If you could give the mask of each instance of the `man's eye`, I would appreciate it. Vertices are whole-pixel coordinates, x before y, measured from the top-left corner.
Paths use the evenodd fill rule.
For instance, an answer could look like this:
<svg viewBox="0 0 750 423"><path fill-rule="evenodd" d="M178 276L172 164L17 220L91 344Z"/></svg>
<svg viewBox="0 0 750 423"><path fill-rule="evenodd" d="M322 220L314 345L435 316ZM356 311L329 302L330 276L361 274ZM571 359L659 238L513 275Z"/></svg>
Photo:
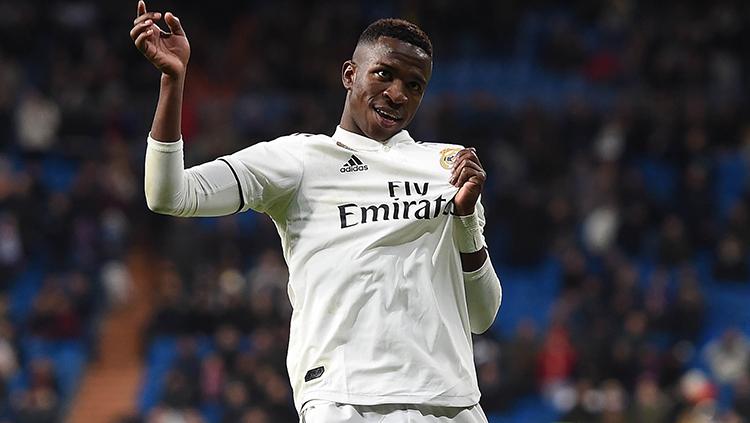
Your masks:
<svg viewBox="0 0 750 423"><path fill-rule="evenodd" d="M420 83L416 82L412 82L411 84L410 82L410 88L415 91L420 92L422 91L422 86Z"/></svg>
<svg viewBox="0 0 750 423"><path fill-rule="evenodd" d="M385 70L379 70L375 72L376 76L377 76L382 79L386 79L390 78L391 75L389 71Z"/></svg>

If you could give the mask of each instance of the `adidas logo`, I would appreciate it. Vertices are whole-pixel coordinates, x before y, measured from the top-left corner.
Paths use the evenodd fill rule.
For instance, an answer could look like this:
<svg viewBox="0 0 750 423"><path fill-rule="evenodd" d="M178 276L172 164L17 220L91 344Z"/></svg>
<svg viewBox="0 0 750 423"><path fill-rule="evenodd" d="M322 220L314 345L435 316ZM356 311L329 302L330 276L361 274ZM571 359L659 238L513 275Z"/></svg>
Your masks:
<svg viewBox="0 0 750 423"><path fill-rule="evenodd" d="M352 155L350 159L341 166L340 171L342 173L347 173L351 172L366 171L368 170L368 166L361 161L356 155Z"/></svg>

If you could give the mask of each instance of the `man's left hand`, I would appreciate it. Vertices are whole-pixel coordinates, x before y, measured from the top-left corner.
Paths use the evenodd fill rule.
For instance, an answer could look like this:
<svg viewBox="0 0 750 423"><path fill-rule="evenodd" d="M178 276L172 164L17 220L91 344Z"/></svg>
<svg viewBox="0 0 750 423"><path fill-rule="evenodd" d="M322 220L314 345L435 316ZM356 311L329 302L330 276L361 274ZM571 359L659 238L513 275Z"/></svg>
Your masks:
<svg viewBox="0 0 750 423"><path fill-rule="evenodd" d="M486 180L486 173L483 168L474 148L465 148L457 153L454 163L451 178L449 182L455 186L460 188L454 199L455 211L458 216L469 215L473 213L484 183Z"/></svg>

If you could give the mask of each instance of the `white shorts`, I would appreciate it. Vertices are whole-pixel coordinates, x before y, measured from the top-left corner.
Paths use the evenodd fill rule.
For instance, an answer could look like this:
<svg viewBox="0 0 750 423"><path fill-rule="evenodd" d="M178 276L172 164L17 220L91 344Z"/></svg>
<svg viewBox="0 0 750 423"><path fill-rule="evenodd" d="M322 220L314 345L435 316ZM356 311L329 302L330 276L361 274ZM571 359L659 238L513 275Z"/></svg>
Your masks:
<svg viewBox="0 0 750 423"><path fill-rule="evenodd" d="M479 404L469 407L450 407L409 404L390 404L366 406L362 405L351 405L322 400L310 400L303 406L300 416L300 423L438 423L489 423Z"/></svg>

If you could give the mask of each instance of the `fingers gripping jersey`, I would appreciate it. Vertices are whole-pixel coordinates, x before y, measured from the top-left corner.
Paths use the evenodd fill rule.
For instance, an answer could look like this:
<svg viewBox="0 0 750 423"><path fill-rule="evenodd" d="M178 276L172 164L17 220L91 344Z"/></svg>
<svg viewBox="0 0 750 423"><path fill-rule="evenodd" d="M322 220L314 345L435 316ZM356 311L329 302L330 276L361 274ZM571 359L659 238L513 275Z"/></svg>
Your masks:
<svg viewBox="0 0 750 423"><path fill-rule="evenodd" d="M450 164L461 146L417 143L404 130L383 144L338 128L334 136L298 134L260 143L213 162L188 170L201 174L201 166L224 172L224 178L236 178L240 187L233 202L222 206L226 212L252 209L270 214L277 226L290 275L288 290L293 309L287 363L298 411L307 400L318 399L351 404L417 403L444 406L470 406L478 402L479 396L472 354L471 333L459 253L452 241L452 200L458 189L449 184Z"/></svg>

